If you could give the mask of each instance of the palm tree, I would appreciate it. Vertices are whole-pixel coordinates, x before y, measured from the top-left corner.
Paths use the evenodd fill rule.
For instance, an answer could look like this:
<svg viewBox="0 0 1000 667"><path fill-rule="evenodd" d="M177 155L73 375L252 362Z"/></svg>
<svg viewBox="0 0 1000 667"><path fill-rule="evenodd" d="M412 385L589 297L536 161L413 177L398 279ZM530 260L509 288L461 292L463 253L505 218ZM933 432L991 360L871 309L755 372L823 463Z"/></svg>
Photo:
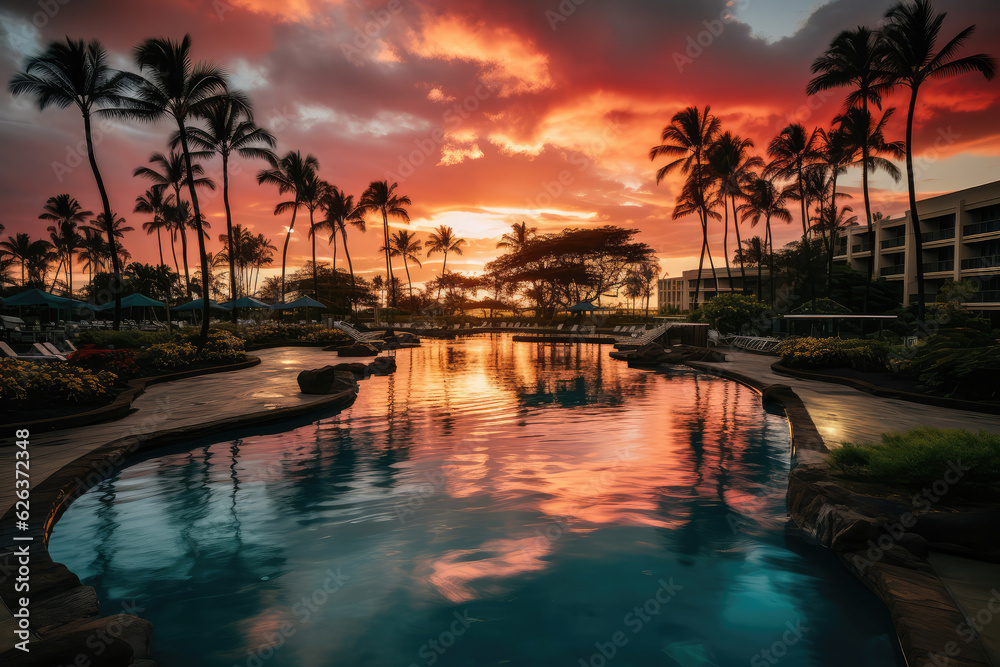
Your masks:
<svg viewBox="0 0 1000 667"><path fill-rule="evenodd" d="M817 139L819 135L816 129L810 132L800 124L793 124L784 128L770 143L767 151L772 160L767 169L770 175L795 181L795 189L790 189L789 194L799 200L801 208L801 219L804 241L808 234L808 195L805 190L806 186L805 176L809 166L819 160L821 155Z"/></svg>
<svg viewBox="0 0 1000 667"><path fill-rule="evenodd" d="M888 23L883 30L883 39L885 46L885 69L888 80L886 91L900 86L910 88L910 98L906 125L905 148L910 214L915 243L918 293L918 319L924 318L925 298L922 239L917 208L913 164L913 124L920 87L925 81L953 77L961 74L979 72L989 81L996 75L997 64L994 58L984 53L955 59L958 51L973 33L976 25L966 27L937 52L935 48L946 14L935 12L929 0L907 0L889 9L886 14Z"/></svg>
<svg viewBox="0 0 1000 667"><path fill-rule="evenodd" d="M869 238L874 239L874 228L867 182L869 173L883 171L897 182L901 179L901 173L894 163L882 156L887 155L895 159L903 159L905 155L905 145L903 141L887 142L884 135L886 125L895 112L894 108L886 109L879 119L875 119L870 111L864 108L852 108L835 118L834 123L838 124L847 144L854 150L846 152L849 158L854 158L860 150L861 159L850 163L846 166L862 165L863 183L863 190L865 198L865 213ZM865 291L864 306L867 313L870 290L870 283L873 279L874 261L868 263L868 283Z"/></svg>
<svg viewBox="0 0 1000 667"><path fill-rule="evenodd" d="M33 284L45 290L45 284L50 264L57 258L57 254L52 251L52 246L47 240L39 240L34 242L29 246L27 254L22 264L27 266L29 284Z"/></svg>
<svg viewBox="0 0 1000 667"><path fill-rule="evenodd" d="M24 70L10 79L9 90L13 96L32 95L40 111L51 105L63 109L75 104L82 114L89 162L98 187L106 220L112 220L110 201L95 156L91 124L92 113L122 104L128 89L136 80L135 75L113 69L107 66L107 52L99 42L73 41L67 37L65 42L51 42L44 53L27 60ZM116 285L120 285L121 267L114 251L115 241L109 228L108 242L112 249L112 259ZM114 330L120 329L121 311L121 291L115 289Z"/></svg>
<svg viewBox="0 0 1000 667"><path fill-rule="evenodd" d="M398 218L409 224L410 217L405 207L413 204L408 196L401 196L394 193L399 183L393 183L389 185L387 181L372 181L359 200L359 206L364 212L377 211L382 215L384 238L384 247L387 270L387 282L391 296L391 304L394 309L397 304L397 297L392 272L388 219L390 216Z"/></svg>
<svg viewBox="0 0 1000 667"><path fill-rule="evenodd" d="M187 122L190 117L204 117L227 91L227 84L222 70L213 64L194 63L191 59L191 38L186 34L181 42L158 38L145 40L136 46L133 53L140 72L146 76L138 86L134 102L120 112L127 116L152 121L169 116L176 124L187 175L194 174L192 156L188 139ZM194 182L188 177L189 191L197 233L204 289L203 314L199 350L207 342L210 319L209 300L210 277L203 231L203 219ZM240 96L230 94L234 105L248 106L246 101Z"/></svg>
<svg viewBox="0 0 1000 667"><path fill-rule="evenodd" d="M853 88L845 101L848 111L858 109L870 118L869 102L881 108L881 91L885 76L885 50L882 45L880 32L859 26L855 29L841 32L831 43L829 49L812 64L811 71L816 75L807 86L807 93L812 95L824 90L847 86ZM861 151L862 183L868 232L873 232L869 188L869 175L871 144L864 140L868 137L867 132L854 135L854 145ZM871 282L873 262L869 262L869 282ZM848 128L843 127L844 122L833 121L850 133ZM867 308L867 287L865 302Z"/></svg>
<svg viewBox="0 0 1000 667"><path fill-rule="evenodd" d="M9 256L21 266L21 286L27 286L26 271L36 257L48 251L51 246L49 242L42 239L32 241L27 233L20 232L12 236L8 236L7 240L0 241L0 251Z"/></svg>
<svg viewBox="0 0 1000 667"><path fill-rule="evenodd" d="M828 255L828 287L832 287L833 274L834 240L840 230L857 224L858 217L854 215L848 215L854 211L851 207L845 206L838 208L835 203L819 208L813 227L822 235L824 239L829 238L830 242L826 247Z"/></svg>
<svg viewBox="0 0 1000 667"><path fill-rule="evenodd" d="M768 253L768 261L769 277L771 289L770 302L773 308L775 299L774 290L775 283L774 264L773 237L771 227L771 219L792 223L792 215L786 206L787 194L779 190L772 181L764 177L758 177L751 181L747 189L747 199L739 208L742 221L750 221L751 227L755 227L763 216L765 223L765 243Z"/></svg>
<svg viewBox="0 0 1000 667"><path fill-rule="evenodd" d="M165 207L172 202L171 194L164 199L162 190L154 187L146 190L144 194L136 197L133 212L149 214L153 216L152 220L142 223L142 229L149 235L156 233L157 237L160 265L164 265L162 247L161 230L170 229L164 214Z"/></svg>
<svg viewBox="0 0 1000 667"><path fill-rule="evenodd" d="M183 187L191 183L196 187L215 189L215 183L209 178L203 176L204 171L200 164L193 163L191 172L193 179L188 177L188 171L184 155L177 151L171 151L168 156L158 152L152 154L148 161L159 166L159 171L150 167L137 167L133 172L133 176L144 178L153 182L152 190L161 191L168 187L173 190L174 206L180 206L183 202L181 194ZM190 209L180 222L175 216L172 222L172 244L175 235L179 235L181 240L186 292L188 299L191 299L191 282L189 273L186 230L190 225L186 224L191 218ZM178 269L175 254L175 268Z"/></svg>
<svg viewBox="0 0 1000 667"><path fill-rule="evenodd" d="M282 253L282 267L280 287L280 298L283 303L285 295L285 277L288 243L293 230L298 209L303 204L303 196L310 180L319 168L318 159L309 153L304 159L299 151L289 151L285 156L279 159L275 156L268 158L271 168L262 170L257 175L258 184L272 184L277 186L280 194L293 193L293 200L279 203L274 210L275 217L291 209L292 214L291 221L288 227Z"/></svg>
<svg viewBox="0 0 1000 667"><path fill-rule="evenodd" d="M532 238L537 234L537 228L529 228L525 222L511 224L512 231L504 234L496 245L497 248L504 248L516 251L523 247Z"/></svg>
<svg viewBox="0 0 1000 667"><path fill-rule="evenodd" d="M318 230L314 216L315 212L323 203L331 188L329 183L319 177L313 172L307 179L301 195L302 203L309 211L309 230L308 235L311 241L312 259L313 283L314 290L313 297L318 299L318 268L316 260L316 247L315 238Z"/></svg>
<svg viewBox="0 0 1000 667"><path fill-rule="evenodd" d="M83 238L77 230L78 224L84 222L94 214L90 211L84 211L78 201L67 194L62 194L49 198L43 208L45 212L38 217L41 219L50 220L57 224L47 227L52 244L60 258L60 266L65 262L69 293L71 297L73 293L72 271L73 267L73 259L79 248ZM58 267L54 281L58 276Z"/></svg>
<svg viewBox="0 0 1000 667"><path fill-rule="evenodd" d="M83 239L79 255L80 259L84 261L84 267L88 272L90 281L93 282L94 274L104 270L105 263L109 255L109 247L101 232L97 231L93 228L89 227L82 227Z"/></svg>
<svg viewBox="0 0 1000 667"><path fill-rule="evenodd" d="M423 267L418 256L422 249L422 242L416 239L416 234L407 230L399 230L390 239L390 247L380 249L394 256L398 256L402 258L409 285L409 292L411 303L413 299L412 282L408 269L407 260L414 261L419 267Z"/></svg>
<svg viewBox="0 0 1000 667"><path fill-rule="evenodd" d="M710 182L706 178L708 152L721 128L721 121L710 113L710 106L706 106L703 113L696 107L688 107L672 116L671 123L661 131L661 144L650 149L649 154L651 161L661 156L674 158L656 172L656 184L660 183L666 175L679 169L688 176L686 201L675 206L674 215L679 211L697 212L701 222L703 239L695 298L697 304L701 286L701 272L708 247L708 228L709 208L705 194ZM715 284L718 292L718 279L709 255Z"/></svg>
<svg viewBox="0 0 1000 667"><path fill-rule="evenodd" d="M729 270L728 247L727 241L728 233L728 212L725 201L727 197L731 200L734 224L737 240L737 249L742 246L738 219L736 213L736 198L744 198L744 188L751 179L756 169L763 168L764 162L760 157L749 155L749 151L754 147L754 141L739 136L729 131L724 131L713 144L708 155L710 167L719 179L719 192L725 213L724 253L731 291L733 286L732 276ZM741 254L739 259L743 288L746 291L746 276Z"/></svg>
<svg viewBox="0 0 1000 667"><path fill-rule="evenodd" d="M734 260L741 264L757 268L757 295L758 299L762 299L762 271L767 259L767 243L766 239L759 236L752 236L742 241L741 246L736 248L734 252Z"/></svg>
<svg viewBox="0 0 1000 667"><path fill-rule="evenodd" d="M269 160L274 156L272 150L276 143L272 134L254 123L248 106L235 101L228 94L210 106L202 116L207 128L188 127L189 138L193 146L222 157L223 198L226 215L228 247L227 254L230 266L230 288L232 298L237 298L235 262L236 254L231 244L234 237L229 196L229 159L233 152L245 159L258 159Z"/></svg>
<svg viewBox="0 0 1000 667"><path fill-rule="evenodd" d="M326 215L323 225L331 231L330 242L334 243L334 270L336 270L336 235L339 230L341 235L351 277L351 288L352 292L351 303L353 309L354 300L357 295L355 277L351 257L349 253L347 241L347 228L349 224L362 232L366 232L366 225L363 208L355 206L353 195L349 195L333 185L324 200L323 205Z"/></svg>
<svg viewBox="0 0 1000 667"><path fill-rule="evenodd" d="M435 232L431 232L427 245L427 256L429 257L436 252L443 252L442 277L442 281L446 271L446 265L448 252L454 252L459 255L462 255L461 246L466 243L465 239L455 237L453 229L450 226L440 225ZM440 287L436 299L440 296Z"/></svg>
<svg viewBox="0 0 1000 667"><path fill-rule="evenodd" d="M122 266L131 258L131 254L118 240L123 239L125 233L134 231L134 227L128 225L125 217L118 217L113 212L113 220L112 224L108 225L103 213L99 213L96 219L98 225L92 228L96 231L103 229L110 229L111 235L115 240L114 250L108 249L109 259L113 264L116 258L111 253L117 253L117 259Z"/></svg>

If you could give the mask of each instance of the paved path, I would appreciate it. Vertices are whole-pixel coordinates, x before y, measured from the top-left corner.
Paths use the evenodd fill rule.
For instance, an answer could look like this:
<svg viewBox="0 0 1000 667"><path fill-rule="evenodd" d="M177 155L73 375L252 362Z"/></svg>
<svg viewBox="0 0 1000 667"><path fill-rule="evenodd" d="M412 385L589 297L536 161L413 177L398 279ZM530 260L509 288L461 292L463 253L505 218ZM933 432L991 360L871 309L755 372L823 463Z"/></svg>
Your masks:
<svg viewBox="0 0 1000 667"><path fill-rule="evenodd" d="M727 362L703 364L738 372L769 384L784 384L790 386L803 401L826 445L831 448L840 446L843 442L864 442L877 441L883 432L909 429L921 425L949 428L979 429L1000 433L1000 416L943 408L896 399L877 397L844 385L800 379L775 373L770 368L777 359L771 356L729 351Z"/></svg>
<svg viewBox="0 0 1000 667"><path fill-rule="evenodd" d="M836 447L845 442L877 442L882 432L908 429L919 426L984 430L1000 434L1000 416L963 411L874 396L843 385L800 379L774 373L771 369L776 357L741 352L727 352L728 362L704 363L705 367L717 367L742 374L767 384L787 384L802 399L827 447ZM1000 613L996 612L1000 604L1000 565L944 554L931 554L930 562L967 619L976 623L983 646L995 667L1000 667ZM954 660L960 659L965 636L960 628L956 628ZM929 658L927 664L944 664L935 662ZM941 646L943 656L947 646Z"/></svg>

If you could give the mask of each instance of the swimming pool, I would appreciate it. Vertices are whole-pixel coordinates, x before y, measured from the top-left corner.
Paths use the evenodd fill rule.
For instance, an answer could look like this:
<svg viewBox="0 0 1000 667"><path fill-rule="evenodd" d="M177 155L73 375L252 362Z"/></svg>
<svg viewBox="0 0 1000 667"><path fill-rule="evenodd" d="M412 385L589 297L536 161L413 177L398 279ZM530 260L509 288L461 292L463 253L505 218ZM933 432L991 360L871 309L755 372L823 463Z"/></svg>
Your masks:
<svg viewBox="0 0 1000 667"><path fill-rule="evenodd" d="M395 375L364 380L357 403L335 416L274 432L243 433L153 453L88 492L71 506L53 532L49 553L97 589L104 615L129 607L153 622L155 658L164 667L187 665L630 665L901 665L888 612L830 553L802 536L786 518L784 499L790 437L785 416L764 411L755 392L737 383L683 369L669 374L635 370L607 358L607 347L518 344L505 335L425 342L422 348L400 351ZM317 367L331 356L317 352Z"/></svg>

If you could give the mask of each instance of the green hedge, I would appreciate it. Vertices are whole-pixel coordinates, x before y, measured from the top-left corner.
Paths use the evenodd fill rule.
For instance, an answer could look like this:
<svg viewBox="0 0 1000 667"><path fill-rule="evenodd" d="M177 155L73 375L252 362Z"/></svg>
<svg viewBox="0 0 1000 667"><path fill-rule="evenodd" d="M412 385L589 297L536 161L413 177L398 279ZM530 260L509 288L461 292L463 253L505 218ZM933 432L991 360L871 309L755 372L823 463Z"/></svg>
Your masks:
<svg viewBox="0 0 1000 667"><path fill-rule="evenodd" d="M944 396L982 401L1000 401L1000 384L996 381L1000 372L1000 342L990 334L971 329L952 329L941 331L911 351L905 351L892 360L900 375L918 380L933 392Z"/></svg>

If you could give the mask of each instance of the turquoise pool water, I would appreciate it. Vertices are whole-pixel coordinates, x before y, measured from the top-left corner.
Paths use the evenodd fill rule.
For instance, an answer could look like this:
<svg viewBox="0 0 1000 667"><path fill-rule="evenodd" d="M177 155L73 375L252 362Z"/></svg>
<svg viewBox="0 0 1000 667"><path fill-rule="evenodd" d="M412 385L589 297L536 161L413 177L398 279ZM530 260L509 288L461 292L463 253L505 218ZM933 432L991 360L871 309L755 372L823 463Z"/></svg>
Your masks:
<svg viewBox="0 0 1000 667"><path fill-rule="evenodd" d="M129 607L154 623L154 656L162 667L211 666L491 665L860 666L900 665L888 612L830 553L804 538L787 520L784 499L790 447L787 420L762 408L758 395L742 385L687 370L666 374L630 369L597 346L535 346L498 336L426 342L422 348L400 351L396 375L367 379L353 407L317 422L195 443L136 462L77 501L55 527L49 552L97 589L105 615ZM317 366L332 356L317 352Z"/></svg>

